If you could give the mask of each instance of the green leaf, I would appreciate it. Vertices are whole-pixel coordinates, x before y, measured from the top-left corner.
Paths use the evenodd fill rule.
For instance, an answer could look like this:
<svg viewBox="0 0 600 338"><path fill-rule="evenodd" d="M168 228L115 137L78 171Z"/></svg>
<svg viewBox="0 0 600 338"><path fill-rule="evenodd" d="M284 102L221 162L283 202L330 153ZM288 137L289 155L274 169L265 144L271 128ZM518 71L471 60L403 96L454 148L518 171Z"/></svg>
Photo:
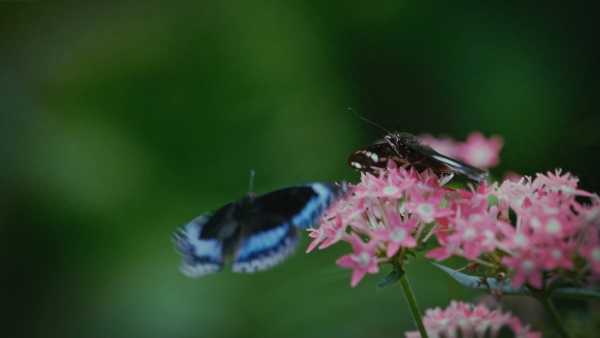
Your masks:
<svg viewBox="0 0 600 338"><path fill-rule="evenodd" d="M456 281L460 284L466 287L476 289L486 289L499 291L503 294L524 295L532 295L530 289L524 286L517 288L512 287L510 279L505 279L500 281L495 278L475 276L469 275L439 264L435 263L432 264L445 272ZM591 288L567 287L553 288L551 295L554 296L563 298L584 299L595 298L600 300L600 290Z"/></svg>
<svg viewBox="0 0 600 338"><path fill-rule="evenodd" d="M518 294L528 292L527 288L511 288L509 279L501 282L494 278L482 277L469 275L455 270L446 266L435 263L432 264L445 272L457 282L465 287L477 289L494 289L502 291L504 293Z"/></svg>

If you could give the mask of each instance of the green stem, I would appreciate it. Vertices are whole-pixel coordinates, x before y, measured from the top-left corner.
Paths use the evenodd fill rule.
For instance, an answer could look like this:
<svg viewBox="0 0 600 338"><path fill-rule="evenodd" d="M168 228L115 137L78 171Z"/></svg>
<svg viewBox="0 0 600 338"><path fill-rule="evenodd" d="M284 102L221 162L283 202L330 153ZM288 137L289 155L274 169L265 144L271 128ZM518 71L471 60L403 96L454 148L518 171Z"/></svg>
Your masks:
<svg viewBox="0 0 600 338"><path fill-rule="evenodd" d="M406 273L403 273L400 279L401 284L414 321L419 331L422 338L428 338L428 336L422 321L422 315L416 300L414 293L406 276Z"/></svg>
<svg viewBox="0 0 600 338"><path fill-rule="evenodd" d="M543 305L547 312L551 317L554 324L559 333L562 338L570 338L570 336L563 324L558 312L552 301L548 295L545 295L538 298Z"/></svg>

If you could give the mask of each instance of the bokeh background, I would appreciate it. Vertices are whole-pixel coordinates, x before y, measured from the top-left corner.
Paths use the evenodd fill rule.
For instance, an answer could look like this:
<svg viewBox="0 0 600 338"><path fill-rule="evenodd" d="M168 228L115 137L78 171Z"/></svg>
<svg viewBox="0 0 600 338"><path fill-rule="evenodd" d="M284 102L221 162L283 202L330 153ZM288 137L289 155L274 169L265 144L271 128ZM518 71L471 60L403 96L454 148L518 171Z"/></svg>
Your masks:
<svg viewBox="0 0 600 338"><path fill-rule="evenodd" d="M358 177L344 163L350 151L381 136L383 132L358 119L358 113L391 129L463 138L472 130L501 135L505 141L501 164L493 173L498 176L509 170L525 174L561 167L576 173L587 190L600 191L597 161L600 148L598 93L597 15L579 3L519 3L396 1L201 1L188 5L153 1L90 4L86 2L0 1L0 249L2 260L2 337L398 337L413 326L399 287L376 289L377 277L370 277L354 290L349 287L349 272L335 267L335 259L349 249L343 245L307 256L300 252L275 270L250 276L226 272L196 281L178 273L179 258L169 237L174 228L199 214L246 194L250 169L257 170L255 186L258 193L306 181L354 179ZM415 262L408 269L422 307L445 306L450 298L476 298L424 262Z"/></svg>

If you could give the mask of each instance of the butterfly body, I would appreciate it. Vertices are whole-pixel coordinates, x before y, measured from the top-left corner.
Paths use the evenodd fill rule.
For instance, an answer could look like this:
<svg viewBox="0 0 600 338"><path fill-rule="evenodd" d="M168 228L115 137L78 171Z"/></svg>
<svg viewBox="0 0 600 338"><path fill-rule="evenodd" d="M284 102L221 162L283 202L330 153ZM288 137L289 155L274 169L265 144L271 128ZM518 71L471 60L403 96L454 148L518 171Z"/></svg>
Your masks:
<svg viewBox="0 0 600 338"><path fill-rule="evenodd" d="M345 187L326 183L311 183L311 184L281 189L259 196L248 195L237 201L229 203L210 214L205 214L191 221L175 233L176 247L183 257L182 272L188 276L196 277L220 271L226 263L230 262L233 271L249 273L265 270L278 264L294 252L298 239L298 229L304 229L314 224L334 201L345 192Z"/></svg>
<svg viewBox="0 0 600 338"><path fill-rule="evenodd" d="M414 135L407 133L400 133L396 132L387 134L383 139L362 149L357 150L351 154L348 160L349 165L355 169L364 172L374 173L387 167L388 161L393 160L398 166L411 166L420 171L430 169L439 175L445 175L460 174L472 180L479 182L485 180L487 176L487 172L475 167L469 165L461 161L441 154L430 147L421 143Z"/></svg>

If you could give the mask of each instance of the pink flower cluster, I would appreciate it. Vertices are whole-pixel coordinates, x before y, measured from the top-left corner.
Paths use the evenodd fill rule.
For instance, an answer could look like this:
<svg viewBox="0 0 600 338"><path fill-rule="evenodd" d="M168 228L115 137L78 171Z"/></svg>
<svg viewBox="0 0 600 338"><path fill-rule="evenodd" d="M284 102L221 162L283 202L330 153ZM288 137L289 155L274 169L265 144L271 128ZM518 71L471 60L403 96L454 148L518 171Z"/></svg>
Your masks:
<svg viewBox="0 0 600 338"><path fill-rule="evenodd" d="M555 279L572 282L572 276L585 276L600 281L600 197L577 188L577 179L568 173L538 174L535 179L524 177L517 181L508 180L499 185L483 183L474 189L453 189L440 185L440 179L430 171L420 173L411 168L399 168L391 161L386 170L381 171L379 175L363 174L360 183L351 187L351 192L326 213L319 228L309 229L312 240L307 251L326 248L340 241L350 242L353 251L336 261L339 266L353 270L351 285L356 286L365 275L377 273L382 262L401 264L408 251L419 249L420 244L433 240L438 245L427 252L426 257L437 260L443 260L452 256L461 256L496 272L507 271L515 288L526 284L540 289ZM587 203L579 202L580 197L586 198Z"/></svg>
<svg viewBox="0 0 600 338"><path fill-rule="evenodd" d="M475 132L470 134L465 142L458 142L452 139L446 138L435 138L430 135L421 135L419 138L423 143L430 146L441 154L461 160L471 165L479 168L486 169L493 167L499 164L499 154L503 146L503 141L501 137L497 136L493 136L488 139L479 132Z"/></svg>
<svg viewBox="0 0 600 338"><path fill-rule="evenodd" d="M578 188L578 179L570 174L558 170L545 174L537 174L535 178L525 177L518 181L505 181L495 190L501 212L499 222L508 221L510 209L516 214L515 224L497 246L506 254L501 261L513 274L512 284L517 287L526 283L537 288L544 287L544 275L547 275L546 284L554 279L571 282L579 282L573 279L575 272L590 276L594 280L600 279L600 198L596 195ZM580 202L584 198L588 203Z"/></svg>
<svg viewBox="0 0 600 338"><path fill-rule="evenodd" d="M443 199L450 191L439 185L439 178L430 172L419 173L412 169L398 168L391 161L389 167L378 176L363 173L361 183L352 187L352 193L328 210L322 220L321 227L309 230L312 241L307 250L309 252L316 248L323 249L340 241L350 242L354 251L350 254L342 257L336 262L339 266L353 270L351 285L355 286L368 273L377 273L379 264L395 256L403 249L414 248L424 235L425 228L430 224L437 221L442 222L454 213L451 209L443 206Z"/></svg>
<svg viewBox="0 0 600 338"><path fill-rule="evenodd" d="M491 187L481 186L476 192L462 193L465 198L457 202L457 211L449 226L437 234L440 247L429 252L427 256L438 260L442 260L452 255L457 255L489 265L495 265L512 273L512 287L520 287L526 283L540 289L555 279L576 284L583 281L572 280L573 275L586 275L595 280L600 279L600 201L598 196L577 188L578 179L567 173L563 174L559 170L545 174L537 174L536 178L524 177L517 181L506 180L502 184ZM589 203L578 202L577 197L586 197ZM577 265L577 261L585 261L584 265ZM515 216L513 221L510 216L511 211ZM493 198L497 202L490 203Z"/></svg>
<svg viewBox="0 0 600 338"><path fill-rule="evenodd" d="M490 310L481 304L476 306L462 302L452 301L450 305L446 309L436 308L427 310L422 320L429 337L446 337L450 338L455 337L496 337L502 328L510 329L516 338L540 338L542 335L538 332L530 331L529 326L524 326L518 318L513 316L509 313L502 312L498 310ZM418 331L406 332L406 338L417 338L422 337Z"/></svg>

